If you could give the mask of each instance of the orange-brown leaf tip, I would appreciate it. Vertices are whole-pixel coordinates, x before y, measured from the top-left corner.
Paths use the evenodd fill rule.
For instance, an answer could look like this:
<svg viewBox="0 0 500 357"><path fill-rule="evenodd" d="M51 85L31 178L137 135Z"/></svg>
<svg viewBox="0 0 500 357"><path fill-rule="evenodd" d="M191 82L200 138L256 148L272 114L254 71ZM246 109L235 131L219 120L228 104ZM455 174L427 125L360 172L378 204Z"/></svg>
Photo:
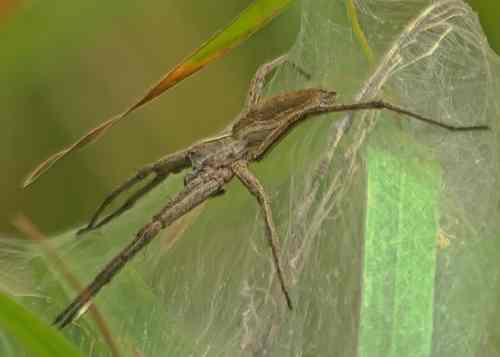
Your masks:
<svg viewBox="0 0 500 357"><path fill-rule="evenodd" d="M60 159L65 153L65 151L62 151L55 154L50 157L46 160L40 164L27 176L22 185L22 188L26 188L29 186L34 182Z"/></svg>

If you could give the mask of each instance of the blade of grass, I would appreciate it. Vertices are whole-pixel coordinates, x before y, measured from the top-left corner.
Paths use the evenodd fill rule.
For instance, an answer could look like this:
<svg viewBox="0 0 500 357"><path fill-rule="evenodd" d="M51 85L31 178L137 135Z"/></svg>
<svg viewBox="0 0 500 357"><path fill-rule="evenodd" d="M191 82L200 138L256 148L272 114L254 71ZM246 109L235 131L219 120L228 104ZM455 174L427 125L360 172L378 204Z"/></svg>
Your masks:
<svg viewBox="0 0 500 357"><path fill-rule="evenodd" d="M95 141L109 129L126 117L135 110L154 99L179 82L194 73L240 44L265 25L276 16L281 13L292 0L255 0L232 21L227 27L213 35L208 41L203 44L170 71L142 97L120 114L112 117L90 131L74 143L61 151L56 153L40 164L30 173L23 183L24 188L30 185L57 162L71 153Z"/></svg>
<svg viewBox="0 0 500 357"><path fill-rule="evenodd" d="M42 321L29 311L9 298L8 296L0 292L0 329L15 337L20 344L25 348L29 355L43 357L45 356L49 357L84 356L71 344L58 332L53 328Z"/></svg>
<svg viewBox="0 0 500 357"><path fill-rule="evenodd" d="M374 66L375 60L374 54L372 49L370 46L359 20L357 13L357 9L355 5L354 0L348 0L346 5L347 7L347 12L349 17L351 21L352 30L354 34L361 46L370 66Z"/></svg>

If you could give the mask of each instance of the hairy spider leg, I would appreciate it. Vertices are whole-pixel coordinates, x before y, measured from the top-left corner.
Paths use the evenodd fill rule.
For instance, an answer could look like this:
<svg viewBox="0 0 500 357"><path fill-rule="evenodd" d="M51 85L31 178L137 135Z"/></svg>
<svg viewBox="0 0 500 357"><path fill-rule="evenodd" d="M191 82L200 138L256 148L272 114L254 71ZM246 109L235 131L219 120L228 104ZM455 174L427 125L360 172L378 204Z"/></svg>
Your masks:
<svg viewBox="0 0 500 357"><path fill-rule="evenodd" d="M287 55L282 55L264 64L259 67L251 81L249 87L245 104L245 109L248 109L258 104L262 97L263 88L267 77L273 71L278 67L287 61Z"/></svg>
<svg viewBox="0 0 500 357"><path fill-rule="evenodd" d="M92 298L107 284L111 281L114 276L141 250L155 238L161 230L165 228L182 216L196 207L200 204L216 194L228 182L235 176L230 168L222 168L208 172L203 172L199 174L197 178L193 179L185 189L169 200L165 207L160 211L158 215L154 216L151 222L142 228L137 234L133 241L127 246L108 263L93 280L55 319L53 324L59 328L63 328L84 313L91 302Z"/></svg>
<svg viewBox="0 0 500 357"><path fill-rule="evenodd" d="M251 160L260 160L269 152L273 145L283 138L295 125L304 120L313 118L321 114L333 112L343 112L363 110L387 110L410 117L428 124L437 126L453 132L466 131L480 131L489 130L488 125L460 126L456 126L443 123L430 119L387 102L379 100L373 101L350 104L320 103L317 107L313 108L309 111L305 111L301 116L292 116L280 126L273 131L257 148L252 154Z"/></svg>
<svg viewBox="0 0 500 357"><path fill-rule="evenodd" d="M288 55L285 54L278 57L269 62L265 63L259 67L250 83L244 108L248 110L249 109L259 104L259 103L263 96L263 90L267 77L278 67L284 64L290 65L295 71L307 79L310 79L311 75L299 66L292 62L287 59Z"/></svg>
<svg viewBox="0 0 500 357"><path fill-rule="evenodd" d="M151 164L146 165L137 171L137 173L128 179L108 194L95 212L87 226L79 230L76 234L81 234L99 228L131 208L141 198L166 179L170 173L176 173L190 166L190 162L188 158L189 149L170 154ZM155 176L151 181L129 197L125 203L114 211L99 221L100 216L109 205L121 194L127 191L134 186L147 178L154 172Z"/></svg>
<svg viewBox="0 0 500 357"><path fill-rule="evenodd" d="M352 104L343 104L325 103L318 107L316 112L312 115L331 112L339 112L363 110L379 110L383 109L398 113L431 125L437 126L450 131L480 131L489 130L488 125L456 126L439 122L403 108L381 100L375 100L373 101L356 103Z"/></svg>
<svg viewBox="0 0 500 357"><path fill-rule="evenodd" d="M286 300L287 305L290 310L293 309L290 295L286 286L279 258L279 247L277 231L273 219L270 201L262 185L257 178L248 168L248 162L240 160L234 163L232 166L233 171L238 178L253 196L256 198L261 210L265 223L265 231L267 240L272 252L273 261L278 278L281 290Z"/></svg>
<svg viewBox="0 0 500 357"><path fill-rule="evenodd" d="M103 218L99 221L97 221L97 216L92 218L92 220L87 227L85 227L77 231L77 235L80 235L86 232L90 231L95 230L105 225L115 218L119 216L126 211L133 207L136 202L141 198L166 179L167 175L162 173L156 175L152 180L135 192L118 208L114 211Z"/></svg>

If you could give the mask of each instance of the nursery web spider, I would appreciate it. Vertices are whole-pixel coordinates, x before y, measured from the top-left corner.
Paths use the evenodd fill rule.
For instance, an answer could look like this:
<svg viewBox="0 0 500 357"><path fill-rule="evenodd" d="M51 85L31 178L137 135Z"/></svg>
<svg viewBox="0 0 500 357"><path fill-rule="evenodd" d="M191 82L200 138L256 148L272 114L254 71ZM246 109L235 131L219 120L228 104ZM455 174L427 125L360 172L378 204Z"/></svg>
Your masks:
<svg viewBox="0 0 500 357"><path fill-rule="evenodd" d="M263 98L262 91L266 77L278 66L288 62L285 55L261 66L257 71L250 85L244 108L231 125L218 136L196 143L186 149L176 152L140 169L137 173L115 189L107 196L87 225L77 233L87 232L99 228L129 209L142 197L166 179L170 174L180 172L189 168L193 169L185 176L185 188L169 199L161 211L147 224L140 230L130 244L111 260L85 289L56 317L54 324L61 329L85 312L86 308L93 298L134 256L157 236L160 231L208 199L222 193L226 184L236 176L252 195L256 197L264 218L266 239L271 249L273 262L283 296L289 309L292 310L292 302L285 281L280 263L277 232L273 220L270 201L262 185L248 168L249 163L263 159L275 143L279 143L295 125L324 113L379 109L384 109L411 117L417 120L452 131L488 130L486 125L460 127L440 123L381 100L350 104L335 104L336 92L328 90L313 88L279 94L269 98ZM124 204L106 216L102 217L103 212L115 198L150 176L151 180L127 198ZM293 66L296 70L307 76L299 67Z"/></svg>

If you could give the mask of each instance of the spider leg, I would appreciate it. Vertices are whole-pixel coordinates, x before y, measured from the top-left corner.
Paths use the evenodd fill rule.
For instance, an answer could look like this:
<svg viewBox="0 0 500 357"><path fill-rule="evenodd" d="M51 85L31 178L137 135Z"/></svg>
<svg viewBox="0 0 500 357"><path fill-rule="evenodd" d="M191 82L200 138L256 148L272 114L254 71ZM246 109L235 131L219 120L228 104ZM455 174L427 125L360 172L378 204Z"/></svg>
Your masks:
<svg viewBox="0 0 500 357"><path fill-rule="evenodd" d="M197 178L193 179L187 187L169 200L165 207L153 218L151 222L141 229L131 243L127 246L108 263L93 280L56 318L52 324L61 329L76 319L86 311L93 298L133 257L155 238L161 230L165 228L209 198L217 194L223 187L228 182L232 179L233 175L232 171L227 168L222 168L209 173L205 172L201 173Z"/></svg>
<svg viewBox="0 0 500 357"><path fill-rule="evenodd" d="M288 308L292 311L292 302L285 283L279 259L278 238L276 229L273 221L271 208L268 197L263 187L256 177L251 172L248 168L246 161L238 161L232 165L233 171L239 179L249 191L253 195L256 197L262 212L265 222L265 230L267 239L272 252L273 261L278 277L281 289L286 301Z"/></svg>
<svg viewBox="0 0 500 357"><path fill-rule="evenodd" d="M158 174L149 182L145 186L141 187L138 191L131 195L121 206L114 211L98 221L99 215L102 211L96 213L89 224L85 227L77 231L77 235L79 235L99 228L103 226L126 211L133 207L136 202L165 180L168 175L161 173L163 174Z"/></svg>
<svg viewBox="0 0 500 357"><path fill-rule="evenodd" d="M476 131L489 130L488 125L464 126L456 126L447 124L430 119L413 112L387 102L381 101L372 101L350 104L321 103L317 106L299 116L290 116L287 120L283 121L283 124L272 131L251 154L250 160L261 160L283 136L284 136L296 125L302 121L313 118L322 113L354 111L363 110L387 110L407 116L430 125L434 125L453 132L466 131Z"/></svg>
<svg viewBox="0 0 500 357"><path fill-rule="evenodd" d="M362 103L346 104L324 103L317 108L313 114L317 114L331 112L358 111L357 110L377 110L383 109L402 114L425 123L443 128L450 131L465 131L488 130L490 129L487 125L465 126L456 126L443 123L436 121L400 107L384 101L376 100L377 101L361 102Z"/></svg>
<svg viewBox="0 0 500 357"><path fill-rule="evenodd" d="M129 209L141 198L166 179L170 173L175 173L180 171L185 168L189 167L190 163L188 156L188 150L172 153L154 163L147 165L142 168L133 176L120 185L111 192L107 196L98 208L92 217L87 226L79 230L76 234L81 234L98 228L102 226ZM127 191L137 184L149 177L152 173L156 176L148 183L128 198L124 204L114 211L99 221L100 217L104 211L118 196Z"/></svg>
<svg viewBox="0 0 500 357"><path fill-rule="evenodd" d="M275 69L283 64L288 64L292 66L296 71L307 79L308 79L312 76L304 70L299 66L295 64L287 59L287 54L278 57L260 66L252 80L251 80L245 104L245 108L250 108L258 104L263 96L262 92L266 79Z"/></svg>

